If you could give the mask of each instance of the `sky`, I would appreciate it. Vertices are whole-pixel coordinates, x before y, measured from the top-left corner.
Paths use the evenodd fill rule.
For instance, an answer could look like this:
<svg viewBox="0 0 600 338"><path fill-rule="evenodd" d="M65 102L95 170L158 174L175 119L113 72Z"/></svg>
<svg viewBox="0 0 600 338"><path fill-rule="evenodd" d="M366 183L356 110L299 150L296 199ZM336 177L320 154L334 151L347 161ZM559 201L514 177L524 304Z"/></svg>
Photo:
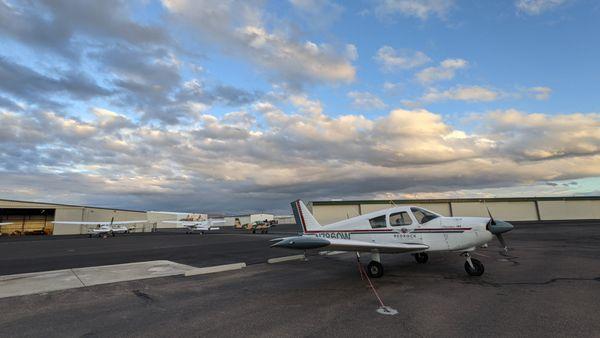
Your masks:
<svg viewBox="0 0 600 338"><path fill-rule="evenodd" d="M149 210L195 211L228 213L259 212L287 213L292 200L439 198L600 195L600 66L600 4L591 0L514 0L492 1L460 0L282 0L278 1L190 0L85 1L53 0L28 1L0 0L0 198L55 202Z"/></svg>

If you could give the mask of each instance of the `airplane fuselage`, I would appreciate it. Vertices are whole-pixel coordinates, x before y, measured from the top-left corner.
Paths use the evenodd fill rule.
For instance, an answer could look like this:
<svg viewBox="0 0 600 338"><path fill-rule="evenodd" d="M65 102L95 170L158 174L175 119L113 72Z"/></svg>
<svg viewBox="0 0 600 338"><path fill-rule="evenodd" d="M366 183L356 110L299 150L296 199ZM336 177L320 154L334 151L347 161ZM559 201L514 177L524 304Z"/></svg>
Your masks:
<svg viewBox="0 0 600 338"><path fill-rule="evenodd" d="M389 226L376 229L369 228L365 226L355 225L353 229L340 229L338 224L323 226L321 231L305 231L304 236L317 238L354 240L382 244L394 244L398 243L415 244L423 244L430 247L420 252L449 251L465 251L485 244L492 240L493 234L485 229L489 218L469 217L439 217L425 224L416 226L403 226L393 227Z"/></svg>

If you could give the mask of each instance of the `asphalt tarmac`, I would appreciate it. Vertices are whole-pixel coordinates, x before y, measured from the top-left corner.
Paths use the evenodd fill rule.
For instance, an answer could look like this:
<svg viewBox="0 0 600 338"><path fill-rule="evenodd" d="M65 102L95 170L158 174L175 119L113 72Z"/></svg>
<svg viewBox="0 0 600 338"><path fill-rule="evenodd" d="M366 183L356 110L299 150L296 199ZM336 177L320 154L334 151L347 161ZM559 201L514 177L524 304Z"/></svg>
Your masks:
<svg viewBox="0 0 600 338"><path fill-rule="evenodd" d="M117 262L132 259L166 259L197 266L246 261L250 266L242 270L188 277L176 276L110 284L25 296L0 299L0 336L279 336L512 336L541 336L600 337L600 224L563 223L540 225L522 225L505 236L512 249L509 258L498 254L499 248L495 242L474 256L485 264L486 272L482 277L469 277L463 270L464 259L455 254L431 254L427 265L416 264L410 255L381 255L386 271L385 277L373 281L383 303L398 311L397 316L382 315L377 312L378 302L373 292L359 275L355 258L352 254L329 256L309 256L308 260L266 265L266 258L289 255L285 250L268 249L269 240L277 235L221 234L201 235L169 234L154 234L117 237L104 240L80 238L10 241L0 240L0 270L25 272L11 259L32 260L28 268L36 268L71 265L83 261L96 264L105 255L118 257Z"/></svg>
<svg viewBox="0 0 600 338"><path fill-rule="evenodd" d="M229 228L208 232L204 235L198 233L188 234L182 229L167 229L153 233L125 234L104 238L89 238L85 235L77 236L46 236L6 237L0 238L0 275L23 273L104 265L156 260L167 260L199 267L241 262L249 264L264 263L268 258L295 254L299 252L288 250L270 250L268 241L273 238L296 235L298 227L294 225L279 225L270 229L270 234L252 234L248 231Z"/></svg>

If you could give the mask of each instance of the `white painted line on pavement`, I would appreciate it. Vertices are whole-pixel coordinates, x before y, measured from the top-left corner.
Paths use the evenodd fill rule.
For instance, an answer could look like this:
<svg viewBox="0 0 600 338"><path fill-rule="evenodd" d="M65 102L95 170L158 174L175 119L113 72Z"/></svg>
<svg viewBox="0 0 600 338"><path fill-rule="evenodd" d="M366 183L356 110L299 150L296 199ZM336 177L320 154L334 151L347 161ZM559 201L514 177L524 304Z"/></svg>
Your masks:
<svg viewBox="0 0 600 338"><path fill-rule="evenodd" d="M185 277L190 276L206 274L221 272L234 270L238 270L246 267L246 263L238 263L230 264L215 266L199 268L194 268L185 272Z"/></svg>
<svg viewBox="0 0 600 338"><path fill-rule="evenodd" d="M271 264L276 263L295 260L301 260L305 259L305 255L303 254L299 254L301 255L284 256L284 257L271 258L267 260L267 263Z"/></svg>

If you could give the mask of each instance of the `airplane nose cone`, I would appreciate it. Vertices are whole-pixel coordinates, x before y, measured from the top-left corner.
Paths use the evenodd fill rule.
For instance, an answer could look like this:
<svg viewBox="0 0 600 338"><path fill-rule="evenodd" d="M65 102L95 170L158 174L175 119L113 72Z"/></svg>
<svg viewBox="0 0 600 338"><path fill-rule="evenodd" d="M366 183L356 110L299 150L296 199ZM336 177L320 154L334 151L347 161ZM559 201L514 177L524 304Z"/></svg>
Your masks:
<svg viewBox="0 0 600 338"><path fill-rule="evenodd" d="M490 225L489 230L490 232L495 235L504 233L510 231L514 229L514 226L510 223L505 221L497 220L496 220Z"/></svg>

